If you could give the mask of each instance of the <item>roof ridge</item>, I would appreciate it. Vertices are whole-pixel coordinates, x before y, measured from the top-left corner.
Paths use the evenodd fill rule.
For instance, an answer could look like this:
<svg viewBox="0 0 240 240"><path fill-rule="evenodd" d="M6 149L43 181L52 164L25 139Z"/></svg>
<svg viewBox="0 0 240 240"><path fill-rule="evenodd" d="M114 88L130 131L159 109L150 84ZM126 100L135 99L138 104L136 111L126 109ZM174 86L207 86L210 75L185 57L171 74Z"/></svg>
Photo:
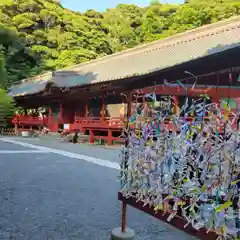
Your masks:
<svg viewBox="0 0 240 240"><path fill-rule="evenodd" d="M73 70L90 65L94 65L99 63L103 63L112 59L113 61L117 57L128 57L129 55L142 54L149 51L149 49L153 50L158 49L164 46L165 47L177 44L184 41L180 39L185 38L184 42L185 41L190 41L200 37L204 37L214 33L225 31L229 30L231 28L227 25L234 25L236 27L240 27L240 16L237 16L227 19L214 23L206 25L180 33L163 39L157 40L153 42L140 45L133 48L129 49L109 55L99 58L82 63L72 66L57 70L55 71L58 72ZM24 79L20 82L28 82L32 80L36 80L43 77L48 77L52 76L52 72L47 72L40 75L30 78ZM160 44L162 45L155 48L152 47ZM174 43L169 44L173 41ZM225 28L224 30L221 28Z"/></svg>

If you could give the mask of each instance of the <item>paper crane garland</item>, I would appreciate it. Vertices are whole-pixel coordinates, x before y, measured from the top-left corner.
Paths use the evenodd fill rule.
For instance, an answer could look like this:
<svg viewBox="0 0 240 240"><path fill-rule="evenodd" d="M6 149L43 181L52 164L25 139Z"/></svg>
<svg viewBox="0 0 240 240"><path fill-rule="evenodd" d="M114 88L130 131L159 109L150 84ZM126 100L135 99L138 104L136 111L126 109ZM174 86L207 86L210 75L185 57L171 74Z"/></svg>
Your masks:
<svg viewBox="0 0 240 240"><path fill-rule="evenodd" d="M222 112L215 103L207 104L208 95L200 96L199 100L193 101L188 111L186 105L188 101L187 97L184 107L178 109L173 105L173 111L162 112L156 102L156 94L152 93L144 96L147 101L148 110L144 105L144 110L136 113L128 120L131 126L126 130L128 143L122 150L122 164L121 191L125 197L133 196L144 205L154 206L155 211L162 210L172 211L169 221L177 214L178 208L182 210L182 215L187 221L187 225L191 224L197 230L204 227L210 231L215 230L223 240L226 236L239 237L239 223L240 187L240 133L237 127L237 123L239 114L232 114L227 104ZM166 209L170 199L175 203L171 208ZM166 121L171 121L171 129L167 128ZM195 111L195 117L189 118Z"/></svg>

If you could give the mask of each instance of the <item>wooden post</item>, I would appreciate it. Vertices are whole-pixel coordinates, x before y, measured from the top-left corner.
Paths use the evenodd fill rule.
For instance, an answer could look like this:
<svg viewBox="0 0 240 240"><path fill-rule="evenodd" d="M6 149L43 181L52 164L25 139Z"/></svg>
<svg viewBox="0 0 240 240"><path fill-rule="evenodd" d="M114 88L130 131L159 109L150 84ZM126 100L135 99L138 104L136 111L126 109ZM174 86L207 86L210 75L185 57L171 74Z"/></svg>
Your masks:
<svg viewBox="0 0 240 240"><path fill-rule="evenodd" d="M15 128L15 135L18 135L18 125L16 124L14 124Z"/></svg>
<svg viewBox="0 0 240 240"><path fill-rule="evenodd" d="M88 103L86 103L85 108L85 117L88 117Z"/></svg>
<svg viewBox="0 0 240 240"><path fill-rule="evenodd" d="M102 98L102 102L101 113L101 120L104 120L105 115L105 111L104 98Z"/></svg>

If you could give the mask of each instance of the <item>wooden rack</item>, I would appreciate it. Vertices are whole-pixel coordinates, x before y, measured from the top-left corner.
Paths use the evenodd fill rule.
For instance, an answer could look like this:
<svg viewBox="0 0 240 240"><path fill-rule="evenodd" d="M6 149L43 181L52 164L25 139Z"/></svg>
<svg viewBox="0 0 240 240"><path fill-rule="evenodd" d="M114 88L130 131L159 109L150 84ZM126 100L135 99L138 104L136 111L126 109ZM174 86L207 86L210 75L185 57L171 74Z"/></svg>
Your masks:
<svg viewBox="0 0 240 240"><path fill-rule="evenodd" d="M168 216L169 217L170 213L166 211L166 213L162 210L155 211L153 207L145 206L144 207L142 202L136 202L136 199L133 197L125 198L119 191L118 196L118 200L122 201L122 232L125 232L126 228L127 209L127 205L131 206L148 214L160 220L177 228L178 229L183 231L191 235L200 239L201 240L216 240L219 236L216 232L212 231L208 232L207 234L207 229L203 228L196 230L190 224L186 227L184 229L184 225L188 222L185 219L178 215L174 217L171 221L167 221Z"/></svg>

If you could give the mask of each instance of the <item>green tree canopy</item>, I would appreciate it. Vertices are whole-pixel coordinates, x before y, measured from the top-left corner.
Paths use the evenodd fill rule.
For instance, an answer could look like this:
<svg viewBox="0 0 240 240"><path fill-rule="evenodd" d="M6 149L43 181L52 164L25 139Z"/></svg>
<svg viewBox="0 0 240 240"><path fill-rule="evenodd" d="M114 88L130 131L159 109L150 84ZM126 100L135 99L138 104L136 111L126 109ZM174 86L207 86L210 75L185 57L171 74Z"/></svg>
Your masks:
<svg viewBox="0 0 240 240"><path fill-rule="evenodd" d="M24 38L11 29L4 26L0 24L0 83L0 87L6 87L19 80L37 74L42 70L38 68L41 64L41 56L37 54L33 54L32 50L28 47L26 42Z"/></svg>
<svg viewBox="0 0 240 240"><path fill-rule="evenodd" d="M12 98L4 90L0 88L0 128L6 127L10 120L15 110L14 102Z"/></svg>
<svg viewBox="0 0 240 240"><path fill-rule="evenodd" d="M84 13L74 12L65 8L57 0L0 0L0 45L1 79L0 79L2 86L10 85L24 78L38 74L45 71L51 71L77 64L110 54L148 42L160 39L168 36L234 16L240 14L240 0L186 0L184 4L173 5L165 3L165 1L151 1L148 7L141 7L131 4L120 4L113 8L101 13L91 9Z"/></svg>

